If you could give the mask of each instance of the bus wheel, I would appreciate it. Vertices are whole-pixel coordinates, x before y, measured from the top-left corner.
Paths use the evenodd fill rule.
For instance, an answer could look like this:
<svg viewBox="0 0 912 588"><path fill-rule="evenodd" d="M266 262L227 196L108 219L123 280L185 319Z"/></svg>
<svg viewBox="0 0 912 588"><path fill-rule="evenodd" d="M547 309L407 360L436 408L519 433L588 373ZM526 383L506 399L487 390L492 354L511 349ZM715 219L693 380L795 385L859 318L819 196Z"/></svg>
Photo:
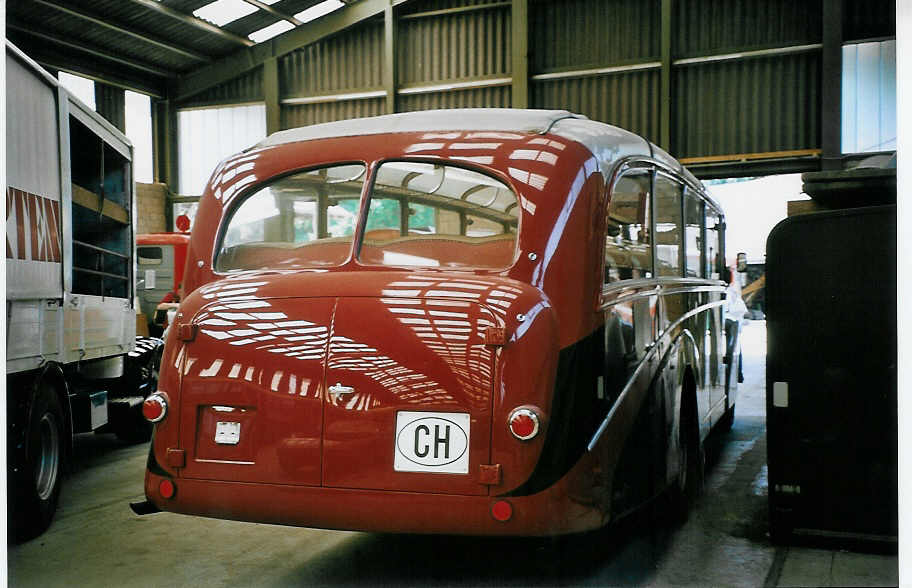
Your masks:
<svg viewBox="0 0 912 588"><path fill-rule="evenodd" d="M680 468L677 479L671 490L671 508L673 519L681 524L687 520L691 506L702 491L704 478L704 456L699 440L699 431L695 416L687 418L682 416L680 432L679 454ZM688 415L691 411L684 411L684 415Z"/></svg>
<svg viewBox="0 0 912 588"><path fill-rule="evenodd" d="M734 421L735 413L735 405L731 404L727 409L718 423L718 428L720 432L728 432L732 429Z"/></svg>
<svg viewBox="0 0 912 588"><path fill-rule="evenodd" d="M12 526L10 535L16 541L22 541L36 537L49 527L57 507L61 486L63 470L63 453L66 431L64 416L59 399L53 386L46 382L40 382L29 420L29 426L24 449L24 459L20 466L13 469L8 477L10 496L15 505L10 510Z"/></svg>

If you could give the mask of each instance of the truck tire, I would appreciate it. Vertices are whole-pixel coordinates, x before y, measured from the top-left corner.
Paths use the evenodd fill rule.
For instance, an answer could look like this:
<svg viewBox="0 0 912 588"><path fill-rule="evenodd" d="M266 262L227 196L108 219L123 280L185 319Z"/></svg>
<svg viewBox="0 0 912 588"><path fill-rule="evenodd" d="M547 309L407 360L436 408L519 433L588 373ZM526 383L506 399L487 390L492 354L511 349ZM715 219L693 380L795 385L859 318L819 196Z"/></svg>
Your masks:
<svg viewBox="0 0 912 588"><path fill-rule="evenodd" d="M57 392L49 382L40 381L30 413L27 432L25 436L24 454L19 466L12 465L8 479L11 503L9 512L11 523L10 535L14 541L19 542L34 538L46 530L51 523L57 508L63 474L63 460L67 431L64 415Z"/></svg>

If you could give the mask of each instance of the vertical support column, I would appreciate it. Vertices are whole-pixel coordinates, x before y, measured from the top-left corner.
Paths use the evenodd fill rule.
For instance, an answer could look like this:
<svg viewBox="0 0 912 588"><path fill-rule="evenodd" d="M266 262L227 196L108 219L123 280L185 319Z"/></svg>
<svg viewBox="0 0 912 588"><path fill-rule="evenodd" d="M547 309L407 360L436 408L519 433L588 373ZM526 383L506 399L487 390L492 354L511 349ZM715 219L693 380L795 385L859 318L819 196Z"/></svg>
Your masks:
<svg viewBox="0 0 912 588"><path fill-rule="evenodd" d="M114 87L97 81L94 85L96 106L97 112L122 132L125 132L125 92L123 89Z"/></svg>
<svg viewBox="0 0 912 588"><path fill-rule="evenodd" d="M672 25L674 6L673 0L661 0L661 61L659 119L660 120L659 145L667 151L672 152L672 146L673 86L672 56L673 30Z"/></svg>
<svg viewBox="0 0 912 588"><path fill-rule="evenodd" d="M266 112L266 133L268 135L281 130L281 107L279 93L279 88L278 61L275 56L266 60L263 65L263 90Z"/></svg>
<svg viewBox="0 0 912 588"><path fill-rule="evenodd" d="M396 97L398 80L397 61L397 25L394 8L391 0L389 5L384 9L384 69L383 82L386 93L386 114L392 114L397 112Z"/></svg>
<svg viewBox="0 0 912 588"><path fill-rule="evenodd" d="M823 0L822 13L822 58L820 124L821 132L822 170L842 170L841 134L842 112L842 68L843 0Z"/></svg>
<svg viewBox="0 0 912 588"><path fill-rule="evenodd" d="M528 52L528 0L513 0L511 14L511 54L512 76L512 107L517 108L529 108L529 75Z"/></svg>
<svg viewBox="0 0 912 588"><path fill-rule="evenodd" d="M172 230L173 224L173 218L171 194L176 192L178 174L177 163L177 116L171 102L166 100L159 100L152 103L153 160L153 171L154 181L165 184L167 188L165 203L165 214L166 230Z"/></svg>

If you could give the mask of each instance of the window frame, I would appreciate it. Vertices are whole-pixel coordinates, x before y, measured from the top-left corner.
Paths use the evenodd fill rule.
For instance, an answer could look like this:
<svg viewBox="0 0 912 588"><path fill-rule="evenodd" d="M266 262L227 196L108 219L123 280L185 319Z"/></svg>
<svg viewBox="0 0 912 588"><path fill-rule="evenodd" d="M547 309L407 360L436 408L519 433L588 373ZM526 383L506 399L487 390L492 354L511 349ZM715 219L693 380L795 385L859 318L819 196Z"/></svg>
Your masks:
<svg viewBox="0 0 912 588"><path fill-rule="evenodd" d="M273 175L260 182L254 183L234 197L222 213L211 256L210 265L212 272L216 275L223 276L246 270L232 270L224 271L217 269L218 258L223 248L225 238L230 223L240 206L261 190L286 178L301 173L306 173L325 168L353 165L361 165L365 168L364 179L358 199L358 206L359 222L355 226L352 235L353 242L357 239L359 230L366 188L371 180L372 172L372 163L362 160L343 160L317 164L289 170ZM351 247L348 256L340 264L332 266L320 266L319 270L327 267L340 267L350 262L353 257Z"/></svg>
<svg viewBox="0 0 912 588"><path fill-rule="evenodd" d="M369 215L370 203L374 196L374 188L382 166L388 163L430 164L456 168L484 175L501 183L508 188L515 197L516 205L506 209L507 213L515 208L519 209L516 219L514 238L514 254L510 264L501 268L468 268L463 269L450 268L454 271L478 271L498 273L512 269L518 260L520 251L520 237L522 230L523 218L520 192L506 174L497 169L474 165L470 163L442 158L426 157L390 157L376 160L370 163L369 174L363 193L358 222L355 233L355 242L351 259L361 267L380 268L439 269L433 266L412 266L378 265L361 261L361 253ZM408 236L408 199L406 195L400 205L400 235ZM472 215L458 206L449 207L441 205L441 210L448 210L458 213L460 217L460 236L465 236L468 224L466 217ZM510 234L509 227L505 227L504 234Z"/></svg>

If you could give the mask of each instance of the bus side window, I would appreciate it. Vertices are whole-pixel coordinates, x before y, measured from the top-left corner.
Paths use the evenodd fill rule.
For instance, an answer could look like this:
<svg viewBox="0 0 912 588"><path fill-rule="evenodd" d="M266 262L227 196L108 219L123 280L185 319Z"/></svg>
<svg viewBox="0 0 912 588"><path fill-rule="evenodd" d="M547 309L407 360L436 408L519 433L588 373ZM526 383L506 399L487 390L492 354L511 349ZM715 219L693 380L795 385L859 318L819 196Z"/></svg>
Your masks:
<svg viewBox="0 0 912 588"><path fill-rule="evenodd" d="M720 237L721 223L718 213L708 206L706 206L706 233L705 262L706 266L705 275L708 278L717 280L721 279L721 272L722 262L720 246L721 241Z"/></svg>
<svg viewBox="0 0 912 588"><path fill-rule="evenodd" d="M659 173L656 176L656 188L655 211L657 276L674 276L678 277L682 275L681 268L680 252L682 240L681 200L683 191L681 184L669 177Z"/></svg>
<svg viewBox="0 0 912 588"><path fill-rule="evenodd" d="M652 277L653 273L649 229L649 201L651 182L651 174L647 172L639 172L623 176L616 182L610 198L606 227L604 282L609 283L627 279Z"/></svg>
<svg viewBox="0 0 912 588"><path fill-rule="evenodd" d="M704 203L698 194L688 188L685 192L684 209L684 236L685 258L685 277L703 277L701 272L702 250L702 242L701 233L704 214Z"/></svg>

